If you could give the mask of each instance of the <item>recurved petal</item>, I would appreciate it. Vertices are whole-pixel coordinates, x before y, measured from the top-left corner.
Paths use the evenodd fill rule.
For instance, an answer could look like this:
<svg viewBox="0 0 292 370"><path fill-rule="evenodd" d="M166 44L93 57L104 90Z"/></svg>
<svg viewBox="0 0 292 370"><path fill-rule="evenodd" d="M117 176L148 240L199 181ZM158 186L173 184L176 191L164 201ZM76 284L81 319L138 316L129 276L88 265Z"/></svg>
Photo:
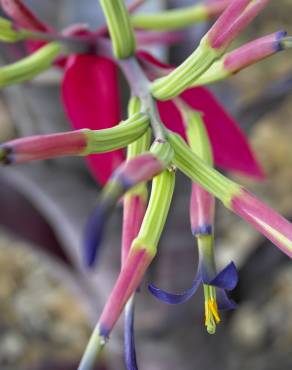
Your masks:
<svg viewBox="0 0 292 370"><path fill-rule="evenodd" d="M226 292L222 289L217 289L216 292L216 298L218 306L218 309L221 311L232 310L237 308L237 305L235 301L229 298Z"/></svg>
<svg viewBox="0 0 292 370"><path fill-rule="evenodd" d="M201 277L197 275L190 288L180 294L176 294L170 293L158 288L154 285L150 284L148 287L149 291L159 300L164 302L168 304L181 304L187 302L196 292L199 286L202 282L202 281Z"/></svg>
<svg viewBox="0 0 292 370"><path fill-rule="evenodd" d="M238 282L238 273L235 264L231 262L221 271L216 275L216 277L209 282L207 283L210 285L227 290L233 290L236 286Z"/></svg>
<svg viewBox="0 0 292 370"><path fill-rule="evenodd" d="M73 56L68 60L62 84L62 94L65 110L71 122L73 128L78 129L82 128L99 129L112 127L120 121L120 108L119 99L117 70L115 65L108 59L103 57L92 55L81 55L77 56ZM90 169L95 178L102 184L106 182L112 172L123 160L123 152L120 150L108 153L92 155L88 157L88 161Z"/></svg>

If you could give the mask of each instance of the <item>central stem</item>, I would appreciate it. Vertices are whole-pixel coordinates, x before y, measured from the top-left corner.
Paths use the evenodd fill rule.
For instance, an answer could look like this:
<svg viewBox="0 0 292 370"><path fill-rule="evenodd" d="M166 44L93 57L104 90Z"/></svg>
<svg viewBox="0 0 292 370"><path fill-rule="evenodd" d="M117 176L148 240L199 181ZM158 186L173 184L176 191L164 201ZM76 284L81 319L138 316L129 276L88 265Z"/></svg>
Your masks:
<svg viewBox="0 0 292 370"><path fill-rule="evenodd" d="M119 64L130 86L132 95L137 96L141 99L142 107L142 111L148 114L150 118L151 124L156 140L162 142L166 141L165 127L161 121L157 108L156 103L153 98L150 91L150 83L135 57L132 57L127 59L118 61Z"/></svg>

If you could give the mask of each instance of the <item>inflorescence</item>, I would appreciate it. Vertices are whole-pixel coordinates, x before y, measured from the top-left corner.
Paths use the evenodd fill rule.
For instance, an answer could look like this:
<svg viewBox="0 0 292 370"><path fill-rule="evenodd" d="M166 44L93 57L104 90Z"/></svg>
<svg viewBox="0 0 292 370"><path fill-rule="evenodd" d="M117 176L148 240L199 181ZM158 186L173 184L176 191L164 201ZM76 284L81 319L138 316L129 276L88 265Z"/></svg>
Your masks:
<svg viewBox="0 0 292 370"><path fill-rule="evenodd" d="M27 48L27 57L0 68L0 87L29 81L52 66L58 66L63 72L61 87L63 103L74 130L63 133L34 136L13 140L0 145L0 163L10 165L62 156L85 156L91 171L100 185L105 185L87 223L83 249L84 264L89 268L95 266L98 251L101 246L106 222L119 200L123 198L123 223L120 273L96 326L80 363L79 370L93 369L99 355L122 312L125 311L125 356L127 369L137 369L133 330L135 294L148 267L154 258L170 207L175 185L176 172L180 171L191 180L190 218L191 228L199 253L197 272L191 287L181 294L168 293L152 284L148 290L158 299L170 304L179 304L188 301L202 284L204 293L205 325L208 332L213 335L220 320L220 310L236 308L236 303L227 295L238 283L236 267L232 261L221 271L217 271L214 254L214 227L215 197L226 207L250 223L288 256L292 257L292 224L286 220L238 184L219 173L214 166L230 171L240 172L260 181L264 176L244 135L231 117L227 114L209 91L201 86L222 80L257 62L291 46L291 39L282 31L265 36L232 51L227 51L232 42L268 4L269 0L210 0L187 8L170 10L155 14L134 13L144 1L135 1L127 8L122 0L99 0L108 25L94 32L83 26L75 26L59 32L42 22L19 0L0 0L2 8L9 18L0 18L0 41L10 43L23 41ZM178 67L166 65L140 48L147 43L172 43L182 38L179 30L195 23L215 18L219 17L189 57ZM124 74L131 92L127 118L120 121L117 68ZM150 198L147 184L152 181ZM109 89L98 88L104 82ZM121 148L127 148L126 159Z"/></svg>

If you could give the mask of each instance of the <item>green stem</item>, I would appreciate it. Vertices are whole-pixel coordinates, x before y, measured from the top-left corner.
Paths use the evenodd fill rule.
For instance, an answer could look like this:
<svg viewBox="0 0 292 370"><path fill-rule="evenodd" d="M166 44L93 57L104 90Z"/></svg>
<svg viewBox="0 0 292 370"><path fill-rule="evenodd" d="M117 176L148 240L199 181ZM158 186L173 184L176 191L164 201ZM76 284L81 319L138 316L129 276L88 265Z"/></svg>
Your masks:
<svg viewBox="0 0 292 370"><path fill-rule="evenodd" d="M190 26L195 23L205 21L208 19L208 14L206 6L201 4L197 4L197 5L176 9L167 10L163 12L151 14L136 14L131 17L132 24L134 27L153 30L162 31L167 30L165 31L180 29Z"/></svg>
<svg viewBox="0 0 292 370"><path fill-rule="evenodd" d="M128 82L132 92L132 96L137 96L140 98L142 106L142 111L148 114L150 118L152 127L156 140L163 142L166 140L166 130L160 118L157 108L156 103L153 98L150 92L150 82L145 75L142 69L138 63L136 58L133 57L126 60L119 61L119 64Z"/></svg>

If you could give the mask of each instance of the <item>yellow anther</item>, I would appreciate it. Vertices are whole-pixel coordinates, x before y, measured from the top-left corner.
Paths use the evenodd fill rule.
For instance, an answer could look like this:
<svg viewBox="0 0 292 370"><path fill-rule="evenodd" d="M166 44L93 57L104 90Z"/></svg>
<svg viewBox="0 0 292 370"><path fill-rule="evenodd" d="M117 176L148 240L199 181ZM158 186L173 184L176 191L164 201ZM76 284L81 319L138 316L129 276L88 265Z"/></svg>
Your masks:
<svg viewBox="0 0 292 370"><path fill-rule="evenodd" d="M217 324L221 322L218 310L218 306L216 300L210 300L208 303L209 308L213 315Z"/></svg>
<svg viewBox="0 0 292 370"><path fill-rule="evenodd" d="M220 317L219 315L217 303L215 299L209 299L205 301L205 325L209 334L214 334L216 330L216 325L220 323Z"/></svg>

